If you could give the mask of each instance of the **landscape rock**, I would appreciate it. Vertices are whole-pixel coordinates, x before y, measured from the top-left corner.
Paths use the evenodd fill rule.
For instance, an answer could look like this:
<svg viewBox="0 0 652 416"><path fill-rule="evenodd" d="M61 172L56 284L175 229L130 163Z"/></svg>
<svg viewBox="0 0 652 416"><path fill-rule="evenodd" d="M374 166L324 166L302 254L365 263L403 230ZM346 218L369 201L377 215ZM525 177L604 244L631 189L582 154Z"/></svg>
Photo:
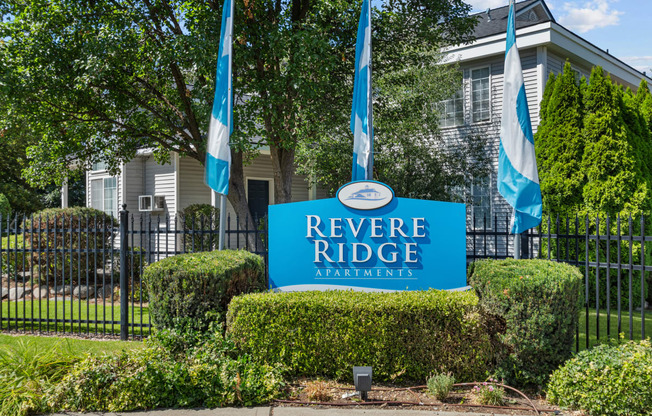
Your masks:
<svg viewBox="0 0 652 416"><path fill-rule="evenodd" d="M119 288L116 286L114 291L112 293L111 286L107 285L103 287L99 287L96 292L96 297L98 300L103 298L108 300L115 299L113 300L119 299L119 293L118 295Z"/></svg>
<svg viewBox="0 0 652 416"><path fill-rule="evenodd" d="M8 296L10 301L13 300L18 300L29 294L31 291L31 289L26 289L23 287L14 287L9 290Z"/></svg>
<svg viewBox="0 0 652 416"><path fill-rule="evenodd" d="M56 294L59 295L68 295L71 293L71 289L70 285L66 285L62 287L62 286L57 287Z"/></svg>
<svg viewBox="0 0 652 416"><path fill-rule="evenodd" d="M94 290L93 286L79 285L81 286L76 286L73 291L73 296L74 296L80 299L86 299L94 295Z"/></svg>
<svg viewBox="0 0 652 416"><path fill-rule="evenodd" d="M4 299L8 296L9 292L9 290L7 288L3 287L0 291L0 299Z"/></svg>
<svg viewBox="0 0 652 416"><path fill-rule="evenodd" d="M48 287L46 286L36 286L33 290L33 297L36 299L44 299L48 298L49 293L48 292ZM52 292L51 288L49 292Z"/></svg>

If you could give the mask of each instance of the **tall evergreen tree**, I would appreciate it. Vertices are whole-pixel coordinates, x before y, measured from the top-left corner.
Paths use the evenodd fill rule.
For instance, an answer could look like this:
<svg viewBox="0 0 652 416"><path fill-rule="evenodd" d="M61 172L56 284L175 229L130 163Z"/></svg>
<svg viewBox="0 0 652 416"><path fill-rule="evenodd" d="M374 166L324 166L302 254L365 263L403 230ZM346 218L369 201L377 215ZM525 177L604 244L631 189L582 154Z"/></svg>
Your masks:
<svg viewBox="0 0 652 416"><path fill-rule="evenodd" d="M593 67L585 97L584 133L585 147L581 166L586 175L587 182L583 188L584 205L587 212L615 214L621 212L637 214L647 207L648 191L645 182L638 172L635 151L628 138L628 132L623 122L622 109L618 90L613 87L610 77L605 75L601 67Z"/></svg>
<svg viewBox="0 0 652 416"><path fill-rule="evenodd" d="M622 124L625 126L628 137L628 141L634 152L637 168L637 173L644 181L648 189L652 189L652 144L650 141L650 132L646 121L637 102L636 98L629 87L623 94L620 88L615 97L622 97L618 103L621 109Z"/></svg>
<svg viewBox="0 0 652 416"><path fill-rule="evenodd" d="M542 104L541 117L542 121L535 136L535 144L537 148L541 190L545 209L551 212L560 213L572 213L577 211L582 203L582 189L585 183L585 178L581 165L581 161L584 150L584 139L581 134L582 128L582 103L580 89L575 79L575 75L571 68L570 63L567 62L561 75L548 81Z"/></svg>
<svg viewBox="0 0 652 416"><path fill-rule="evenodd" d="M643 79L640 84L636 94L635 100L639 110L646 124L648 131L650 135L650 139L652 140L652 94L649 89L648 85L645 79Z"/></svg>

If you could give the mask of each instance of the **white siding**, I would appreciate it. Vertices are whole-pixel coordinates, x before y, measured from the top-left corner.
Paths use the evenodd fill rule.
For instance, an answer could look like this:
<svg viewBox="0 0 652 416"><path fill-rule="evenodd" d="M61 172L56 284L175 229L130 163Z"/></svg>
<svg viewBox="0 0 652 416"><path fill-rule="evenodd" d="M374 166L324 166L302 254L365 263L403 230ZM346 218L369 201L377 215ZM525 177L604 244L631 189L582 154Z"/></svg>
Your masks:
<svg viewBox="0 0 652 416"><path fill-rule="evenodd" d="M178 211L180 212L190 205L195 204L211 204L211 189L205 184L204 173L204 167L195 159L187 157L181 157L179 160L179 186Z"/></svg>
<svg viewBox="0 0 652 416"><path fill-rule="evenodd" d="M521 52L521 61L528 105L531 120L533 129L536 133L536 128L539 123L539 112L538 91L538 81L536 49L532 49Z"/></svg>
<svg viewBox="0 0 652 416"><path fill-rule="evenodd" d="M165 208L162 212L153 214L162 216L169 214L172 219L177 212L176 201L176 180L174 159L171 155L171 162L164 164L157 163L151 155L144 160L145 166L144 173L145 177L143 181L145 195L160 196L165 197Z"/></svg>
<svg viewBox="0 0 652 416"><path fill-rule="evenodd" d="M144 187L143 180L145 173L144 169L145 163L144 158L135 158L124 165L124 175L123 175L125 182L125 202L127 205L127 209L132 213L138 213L138 208L139 196L144 195Z"/></svg>
<svg viewBox="0 0 652 416"><path fill-rule="evenodd" d="M565 59L558 56L554 54L549 52L548 55L548 62L547 64L549 73L552 72L555 74L558 74L562 72L564 64L565 64Z"/></svg>

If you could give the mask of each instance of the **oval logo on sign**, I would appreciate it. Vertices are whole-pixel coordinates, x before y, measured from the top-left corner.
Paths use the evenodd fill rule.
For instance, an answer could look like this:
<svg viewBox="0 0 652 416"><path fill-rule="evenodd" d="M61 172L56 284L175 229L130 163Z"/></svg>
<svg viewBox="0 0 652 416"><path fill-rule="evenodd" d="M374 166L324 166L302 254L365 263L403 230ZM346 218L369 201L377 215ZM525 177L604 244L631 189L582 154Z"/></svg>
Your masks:
<svg viewBox="0 0 652 416"><path fill-rule="evenodd" d="M371 210L380 208L385 206L391 202L394 196L393 190L386 185L379 182L371 181L356 181L345 185L338 190L337 197L342 204L350 208L362 210Z"/></svg>

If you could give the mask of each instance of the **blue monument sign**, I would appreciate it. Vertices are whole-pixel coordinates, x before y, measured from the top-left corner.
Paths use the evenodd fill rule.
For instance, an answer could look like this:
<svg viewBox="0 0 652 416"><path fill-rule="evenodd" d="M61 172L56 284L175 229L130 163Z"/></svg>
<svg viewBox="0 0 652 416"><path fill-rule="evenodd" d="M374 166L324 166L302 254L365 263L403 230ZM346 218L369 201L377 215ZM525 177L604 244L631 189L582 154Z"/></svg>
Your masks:
<svg viewBox="0 0 652 416"><path fill-rule="evenodd" d="M386 291L440 289L461 289L466 287L466 212L464 204L397 198L387 185L372 181L355 181L340 188L336 198L269 206L269 278L272 288L285 291L352 289L370 291Z"/></svg>

